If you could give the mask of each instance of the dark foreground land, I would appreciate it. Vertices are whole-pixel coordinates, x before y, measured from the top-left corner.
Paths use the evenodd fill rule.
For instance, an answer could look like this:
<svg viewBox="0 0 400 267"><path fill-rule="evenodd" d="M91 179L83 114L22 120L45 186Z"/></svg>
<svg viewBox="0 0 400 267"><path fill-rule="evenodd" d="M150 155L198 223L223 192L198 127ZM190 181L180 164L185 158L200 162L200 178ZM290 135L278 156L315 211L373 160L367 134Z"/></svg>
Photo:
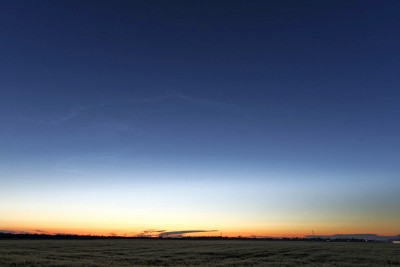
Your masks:
<svg viewBox="0 0 400 267"><path fill-rule="evenodd" d="M388 243L304 242L269 241L239 241L229 240L219 241L211 240L207 241L197 240L0 240L0 266L68 266L72 267L79 266L166 266L400 266L400 245Z"/></svg>

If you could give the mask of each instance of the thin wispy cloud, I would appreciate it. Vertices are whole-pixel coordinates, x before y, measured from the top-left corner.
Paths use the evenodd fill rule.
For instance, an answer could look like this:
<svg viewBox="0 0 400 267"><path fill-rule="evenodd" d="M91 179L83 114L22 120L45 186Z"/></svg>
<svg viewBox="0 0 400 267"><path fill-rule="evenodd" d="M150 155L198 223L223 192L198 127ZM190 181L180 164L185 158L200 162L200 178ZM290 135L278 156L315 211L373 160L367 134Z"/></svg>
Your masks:
<svg viewBox="0 0 400 267"><path fill-rule="evenodd" d="M124 150L110 152L98 153L90 153L72 157L64 159L57 163L52 166L52 170L58 170L65 171L76 174L84 174L84 173L79 166L83 164L87 164L91 162L93 163L97 163L101 162L103 164L111 164L115 159L124 154L129 153L130 150Z"/></svg>
<svg viewBox="0 0 400 267"><path fill-rule="evenodd" d="M0 233L7 234L30 234L30 233L25 231L11 230L1 230L0 228Z"/></svg>
<svg viewBox="0 0 400 267"><path fill-rule="evenodd" d="M229 112L240 113L246 115L246 116L251 114L252 110L244 108L234 104L222 102L195 97L190 96L182 94L172 94L159 97L134 99L127 100L114 102L104 103L74 107L70 108L69 111L64 114L54 118L45 119L25 118L19 118L14 120L36 123L47 125L56 125L68 122L77 118L84 114L93 110L99 110L105 108L113 107L117 107L123 105L146 103L152 103L163 102L171 100L179 100L190 103L194 104L227 111Z"/></svg>
<svg viewBox="0 0 400 267"><path fill-rule="evenodd" d="M44 231L39 229L38 229L34 231L40 234L49 234L49 232L48 231Z"/></svg>
<svg viewBox="0 0 400 267"><path fill-rule="evenodd" d="M0 233L15 234L16 234L20 233L20 231L10 230L6 230L0 229Z"/></svg>

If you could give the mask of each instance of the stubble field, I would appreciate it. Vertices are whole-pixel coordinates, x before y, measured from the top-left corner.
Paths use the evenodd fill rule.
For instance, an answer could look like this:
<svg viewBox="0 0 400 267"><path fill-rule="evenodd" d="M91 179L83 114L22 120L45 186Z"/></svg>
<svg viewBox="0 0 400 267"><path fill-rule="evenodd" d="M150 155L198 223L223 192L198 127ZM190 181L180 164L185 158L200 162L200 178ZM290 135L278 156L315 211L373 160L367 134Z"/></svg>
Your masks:
<svg viewBox="0 0 400 267"><path fill-rule="evenodd" d="M0 240L0 266L29 266L34 267L53 266L76 267L137 266L400 266L400 245L388 243L345 243L311 242L261 241L235 241L167 240Z"/></svg>

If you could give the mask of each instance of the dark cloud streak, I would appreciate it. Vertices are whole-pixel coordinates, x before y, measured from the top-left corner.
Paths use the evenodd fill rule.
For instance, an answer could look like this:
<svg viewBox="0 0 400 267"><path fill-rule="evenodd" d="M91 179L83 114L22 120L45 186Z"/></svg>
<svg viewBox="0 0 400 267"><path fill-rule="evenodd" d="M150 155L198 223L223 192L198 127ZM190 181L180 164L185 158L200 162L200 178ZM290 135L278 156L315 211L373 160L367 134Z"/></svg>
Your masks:
<svg viewBox="0 0 400 267"><path fill-rule="evenodd" d="M169 231L163 232L158 235L161 237L168 237L181 236L186 234L195 233L203 233L216 232L219 230L184 230L180 231Z"/></svg>

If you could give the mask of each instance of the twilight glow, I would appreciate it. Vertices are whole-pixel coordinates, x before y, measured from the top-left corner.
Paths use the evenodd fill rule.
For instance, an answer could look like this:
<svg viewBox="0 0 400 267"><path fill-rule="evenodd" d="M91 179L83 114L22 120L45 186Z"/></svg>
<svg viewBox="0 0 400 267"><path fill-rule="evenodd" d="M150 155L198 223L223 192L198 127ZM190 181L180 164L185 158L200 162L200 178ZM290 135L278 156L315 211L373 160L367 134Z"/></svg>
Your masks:
<svg viewBox="0 0 400 267"><path fill-rule="evenodd" d="M282 1L1 1L0 6L0 231L121 235L158 234L163 231L186 232L195 235L260 236L302 236L311 234L364 233L395 235L400 231L400 163L400 82L398 73L400 66L399 2L355 1L297 1L289 5Z"/></svg>

